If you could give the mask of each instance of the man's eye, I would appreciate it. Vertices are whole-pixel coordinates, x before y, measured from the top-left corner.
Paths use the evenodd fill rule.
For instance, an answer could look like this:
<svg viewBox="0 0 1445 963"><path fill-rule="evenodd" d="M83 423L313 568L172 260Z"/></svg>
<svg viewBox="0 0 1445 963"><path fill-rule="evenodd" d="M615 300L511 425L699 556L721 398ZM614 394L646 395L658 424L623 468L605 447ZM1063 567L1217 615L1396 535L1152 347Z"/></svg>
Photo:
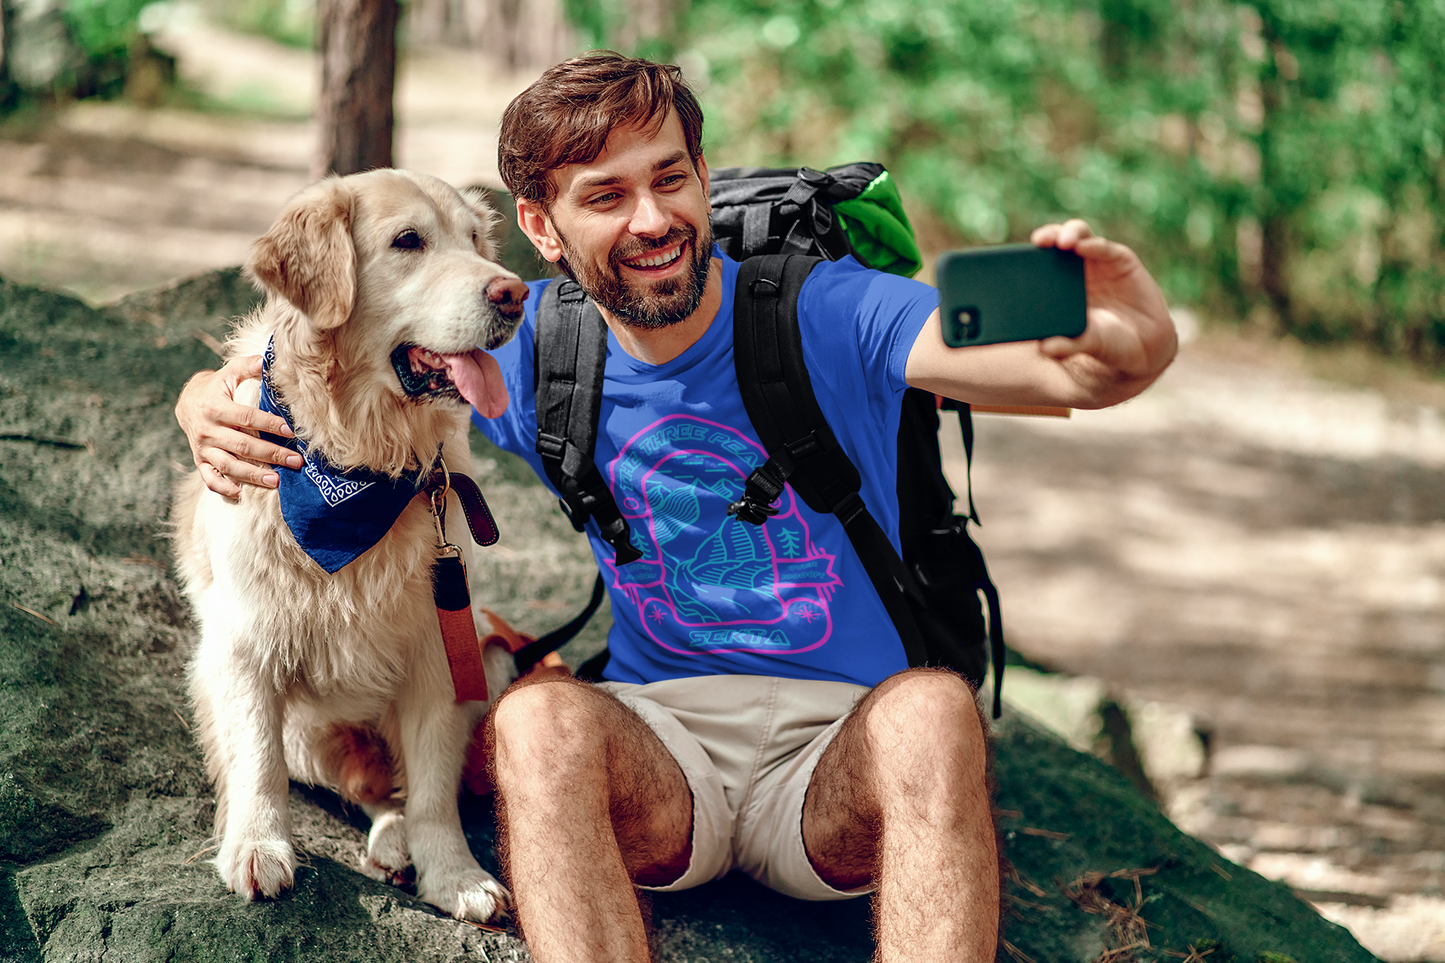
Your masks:
<svg viewBox="0 0 1445 963"><path fill-rule="evenodd" d="M420 233L412 229L407 229L398 234L391 243L393 248L409 250L421 250L424 246L424 241Z"/></svg>
<svg viewBox="0 0 1445 963"><path fill-rule="evenodd" d="M676 173L665 176L660 182L660 186L672 188L680 187L687 179L687 175L680 173Z"/></svg>
<svg viewBox="0 0 1445 963"><path fill-rule="evenodd" d="M593 206L604 206L616 202L621 196L614 192L596 196L590 199L589 204Z"/></svg>

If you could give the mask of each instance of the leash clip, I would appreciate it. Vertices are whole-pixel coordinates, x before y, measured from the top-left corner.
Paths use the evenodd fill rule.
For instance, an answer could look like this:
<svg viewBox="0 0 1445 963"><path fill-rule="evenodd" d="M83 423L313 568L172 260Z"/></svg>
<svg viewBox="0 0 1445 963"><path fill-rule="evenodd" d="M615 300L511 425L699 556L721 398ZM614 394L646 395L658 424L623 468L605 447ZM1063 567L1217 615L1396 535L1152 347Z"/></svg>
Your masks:
<svg viewBox="0 0 1445 963"><path fill-rule="evenodd" d="M437 558L452 556L460 558L461 554L460 548L447 540L445 532L446 497L451 489L449 472L443 459L438 455L438 465L442 478L441 485L430 485L427 490L430 503L429 507L432 515L437 537Z"/></svg>

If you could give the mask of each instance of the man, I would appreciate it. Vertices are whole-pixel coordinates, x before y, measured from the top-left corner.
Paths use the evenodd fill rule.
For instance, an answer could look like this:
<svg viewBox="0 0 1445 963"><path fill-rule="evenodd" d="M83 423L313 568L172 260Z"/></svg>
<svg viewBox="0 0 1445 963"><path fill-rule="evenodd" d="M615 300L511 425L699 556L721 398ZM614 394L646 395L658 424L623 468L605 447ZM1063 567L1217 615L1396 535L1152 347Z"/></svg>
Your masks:
<svg viewBox="0 0 1445 963"><path fill-rule="evenodd" d="M785 495L763 530L726 517L724 508L764 456L745 414L732 367L732 305L737 266L711 246L701 112L675 69L604 53L552 67L508 108L501 131L500 168L517 201L519 224L541 254L575 278L601 310L611 335L595 460L632 526L642 560L617 566L611 546L589 533L613 600L612 661L600 686L555 676L508 690L488 718L504 854L519 924L538 961L645 960L649 954L637 887L680 890L739 868L779 891L807 899L839 898L876 889L878 960L993 960L1001 898L984 729L971 687L951 671L907 668L898 636L840 525ZM906 384L969 402L1101 407L1129 399L1154 381L1172 359L1177 344L1163 297L1134 254L1074 221L1037 229L1033 243L1076 250L1086 261L1089 325L1080 338L955 350L945 346L931 288L843 262L819 265L798 300L805 354L825 416L861 473L864 501L896 542L893 441ZM275 485L274 474L234 457L276 462L288 454L235 428L277 430L267 416L229 403L229 391L255 367L236 362L192 379L176 408L208 485L234 495L240 483ZM473 419L492 441L529 459L538 472L533 362L538 281L516 340L495 352L512 403L499 419Z"/></svg>

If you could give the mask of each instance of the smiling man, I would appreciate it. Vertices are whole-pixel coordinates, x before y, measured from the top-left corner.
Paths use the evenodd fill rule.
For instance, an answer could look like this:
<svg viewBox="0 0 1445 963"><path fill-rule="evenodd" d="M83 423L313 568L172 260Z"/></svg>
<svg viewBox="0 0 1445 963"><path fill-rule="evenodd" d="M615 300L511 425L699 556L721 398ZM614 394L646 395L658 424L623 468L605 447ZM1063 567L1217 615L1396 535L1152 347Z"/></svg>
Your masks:
<svg viewBox="0 0 1445 963"><path fill-rule="evenodd" d="M876 890L877 960L992 961L999 938L999 860L991 809L987 744L974 690L952 671L909 668L897 633L840 523L785 493L765 531L727 517L725 508L764 456L739 394L732 354L733 296L739 266L712 246L700 108L674 67L598 53L552 67L506 110L500 138L500 170L517 201L519 225L544 257L562 267L599 307L609 332L595 461L631 526L642 559L621 565L593 524L588 532L612 601L611 660L599 685L553 675L507 691L488 718L505 862L519 924L537 961L645 961L649 946L637 888L683 889L739 869L781 892L805 899L836 899ZM1085 259L1089 326L1080 338L963 349L945 347L933 289L845 261L818 265L798 298L804 353L824 415L863 477L862 497L897 542L896 444L902 393L910 385L969 402L1102 407L1130 398L1153 382L1174 357L1175 337L1160 291L1133 253L1072 221L1037 229L1033 242L1075 250ZM272 472L236 459L277 460L286 454L231 426L276 430L264 417L228 403L229 387L251 370L235 364L192 380L176 409L205 477L220 492L242 483L274 484ZM511 402L499 417L472 419L497 444L528 459L541 478L533 368L538 306L549 282L533 282L518 337L494 353Z"/></svg>

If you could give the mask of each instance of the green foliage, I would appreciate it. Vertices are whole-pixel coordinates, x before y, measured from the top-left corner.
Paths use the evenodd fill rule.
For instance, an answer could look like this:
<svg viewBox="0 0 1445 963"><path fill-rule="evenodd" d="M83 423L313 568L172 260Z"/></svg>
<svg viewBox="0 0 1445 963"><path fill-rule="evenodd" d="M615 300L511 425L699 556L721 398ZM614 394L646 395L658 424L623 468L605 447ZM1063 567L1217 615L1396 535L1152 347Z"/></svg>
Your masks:
<svg viewBox="0 0 1445 963"><path fill-rule="evenodd" d="M1434 0L1192 0L1178 5L1167 0L693 0L669 41L703 94L712 163L804 163L816 167L858 159L879 160L893 170L924 239L935 247L1023 239L1039 222L1077 215L1139 250L1173 302L1199 304L1215 316L1255 320L1310 340L1356 339L1437 365L1445 358L1445 64L1445 4ZM618 0L568 0L598 44L608 41Z"/></svg>
<svg viewBox="0 0 1445 963"><path fill-rule="evenodd" d="M80 51L91 61L102 61L112 59L124 60L130 45L139 31L138 27L141 10L155 0L68 0L65 6L65 19Z"/></svg>

